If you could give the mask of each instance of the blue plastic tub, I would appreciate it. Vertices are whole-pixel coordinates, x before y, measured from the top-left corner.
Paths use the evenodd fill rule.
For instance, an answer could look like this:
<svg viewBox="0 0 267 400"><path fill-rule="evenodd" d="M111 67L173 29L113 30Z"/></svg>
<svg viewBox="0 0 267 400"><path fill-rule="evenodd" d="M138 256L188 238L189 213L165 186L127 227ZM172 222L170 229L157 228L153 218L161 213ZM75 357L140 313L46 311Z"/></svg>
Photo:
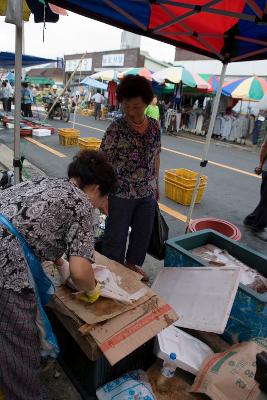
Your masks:
<svg viewBox="0 0 267 400"><path fill-rule="evenodd" d="M212 230L205 230L170 239L166 242L165 261L164 260L165 267L191 267L208 266L206 262L191 253L194 248L208 244L212 244L220 248L227 250L231 255L250 267L260 272L263 276L267 278L267 257L240 244ZM239 287L223 337L230 343L235 343L249 340L258 336L267 337L267 293L261 294L247 287L240 283Z"/></svg>

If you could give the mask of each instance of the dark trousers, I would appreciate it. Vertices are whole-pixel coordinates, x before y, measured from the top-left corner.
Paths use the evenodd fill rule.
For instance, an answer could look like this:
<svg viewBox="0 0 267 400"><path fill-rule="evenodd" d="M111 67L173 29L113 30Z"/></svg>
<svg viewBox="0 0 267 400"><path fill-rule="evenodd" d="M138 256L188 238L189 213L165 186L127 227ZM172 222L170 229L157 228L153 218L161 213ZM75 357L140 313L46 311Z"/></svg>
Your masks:
<svg viewBox="0 0 267 400"><path fill-rule="evenodd" d="M12 98L8 98L7 107L7 112L11 112L11 110Z"/></svg>
<svg viewBox="0 0 267 400"><path fill-rule="evenodd" d="M4 392L6 400L42 400L40 374L40 343L38 329L36 325L36 308L35 295L32 293L19 294L10 290L1 288L0 291L0 392Z"/></svg>
<svg viewBox="0 0 267 400"><path fill-rule="evenodd" d="M95 119L100 119L101 107L101 103L95 103L94 105L95 109L94 112L95 110L94 117L95 115Z"/></svg>
<svg viewBox="0 0 267 400"><path fill-rule="evenodd" d="M261 198L259 203L255 210L249 215L245 218L245 224L249 225L253 230L258 231L263 231L266 226L267 228L267 172L264 171L262 174L261 194Z"/></svg>
<svg viewBox="0 0 267 400"><path fill-rule="evenodd" d="M10 99L6 98L4 98L2 99L3 107L4 112L8 112L8 100Z"/></svg>
<svg viewBox="0 0 267 400"><path fill-rule="evenodd" d="M126 261L130 264L141 266L144 262L152 231L153 226L156 202L154 198L150 197L139 199L125 199L114 196L110 196L109 201L109 214L107 219L105 231L103 239L102 252L105 256L118 262L123 263ZM129 227L131 227L127 252L126 249Z"/></svg>
<svg viewBox="0 0 267 400"><path fill-rule="evenodd" d="M22 109L24 117L27 117L32 118L33 116L31 108L31 104L22 104Z"/></svg>

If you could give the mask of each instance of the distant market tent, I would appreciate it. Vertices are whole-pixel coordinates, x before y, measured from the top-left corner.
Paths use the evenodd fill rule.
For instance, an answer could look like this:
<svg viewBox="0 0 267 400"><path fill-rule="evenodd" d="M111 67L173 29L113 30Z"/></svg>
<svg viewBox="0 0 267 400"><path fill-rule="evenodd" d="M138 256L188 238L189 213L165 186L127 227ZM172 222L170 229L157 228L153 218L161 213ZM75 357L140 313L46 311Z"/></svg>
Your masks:
<svg viewBox="0 0 267 400"><path fill-rule="evenodd" d="M54 85L55 83L56 82L52 79L44 77L26 77L25 81L33 85Z"/></svg>
<svg viewBox="0 0 267 400"><path fill-rule="evenodd" d="M15 81L15 75L11 72L10 71L6 73L3 77L3 79L8 80L11 85L13 85Z"/></svg>
<svg viewBox="0 0 267 400"><path fill-rule="evenodd" d="M46 64L53 62L54 62L58 61L54 59L50 59L28 55L22 55L22 66L24 67L28 67L37 65ZM15 67L15 53L7 52L0 52L0 67L4 69L10 69Z"/></svg>
<svg viewBox="0 0 267 400"><path fill-rule="evenodd" d="M82 85L88 86L91 87L103 90L107 90L107 84L102 83L95 79L89 78L91 77L86 77L79 83Z"/></svg>

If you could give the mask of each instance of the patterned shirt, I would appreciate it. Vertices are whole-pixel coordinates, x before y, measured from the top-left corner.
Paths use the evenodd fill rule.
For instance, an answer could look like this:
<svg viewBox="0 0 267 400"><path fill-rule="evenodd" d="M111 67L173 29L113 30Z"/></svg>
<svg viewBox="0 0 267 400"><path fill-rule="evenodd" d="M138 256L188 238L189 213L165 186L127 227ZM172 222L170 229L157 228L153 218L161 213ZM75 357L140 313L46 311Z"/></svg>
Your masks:
<svg viewBox="0 0 267 400"><path fill-rule="evenodd" d="M128 124L125 118L121 118L111 123L104 136L100 147L106 155L113 167L116 173L118 181L118 188L115 196L130 199L134 199L148 197L154 195L157 188L157 180L155 166L155 157L159 154L161 145L160 140L160 132L158 122L148 117L148 127L145 133L141 134Z"/></svg>
<svg viewBox="0 0 267 400"><path fill-rule="evenodd" d="M27 181L0 192L0 213L10 220L13 224L24 237L41 262L48 260L54 261L58 259L65 253L69 256L79 256L94 261L94 255L93 208L84 192L75 186L67 179L39 177L31 181ZM19 293L23 288L30 288L27 271L27 265L19 241L0 224L0 288L10 289Z"/></svg>

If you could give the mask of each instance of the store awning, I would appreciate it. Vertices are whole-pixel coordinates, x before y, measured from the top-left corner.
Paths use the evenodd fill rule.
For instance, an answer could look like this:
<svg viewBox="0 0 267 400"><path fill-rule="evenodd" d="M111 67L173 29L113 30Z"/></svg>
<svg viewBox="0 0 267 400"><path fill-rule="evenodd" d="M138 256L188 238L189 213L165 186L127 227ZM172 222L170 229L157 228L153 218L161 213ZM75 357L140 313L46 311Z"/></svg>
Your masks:
<svg viewBox="0 0 267 400"><path fill-rule="evenodd" d="M133 0L49 0L49 2L72 11L99 21L171 44L178 47L221 60L224 63L249 60L266 59L267 55L267 13L266 0Z"/></svg>
<svg viewBox="0 0 267 400"><path fill-rule="evenodd" d="M22 66L25 67L33 66L37 65L46 64L53 62L55 62L58 60L44 58L40 57L37 57L29 55L22 55ZM0 52L0 68L8 69L16 67L15 66L15 53L7 52Z"/></svg>
<svg viewBox="0 0 267 400"><path fill-rule="evenodd" d="M24 80L27 82L31 84L38 85L53 85L55 84L54 80L48 78L42 77L28 77Z"/></svg>

